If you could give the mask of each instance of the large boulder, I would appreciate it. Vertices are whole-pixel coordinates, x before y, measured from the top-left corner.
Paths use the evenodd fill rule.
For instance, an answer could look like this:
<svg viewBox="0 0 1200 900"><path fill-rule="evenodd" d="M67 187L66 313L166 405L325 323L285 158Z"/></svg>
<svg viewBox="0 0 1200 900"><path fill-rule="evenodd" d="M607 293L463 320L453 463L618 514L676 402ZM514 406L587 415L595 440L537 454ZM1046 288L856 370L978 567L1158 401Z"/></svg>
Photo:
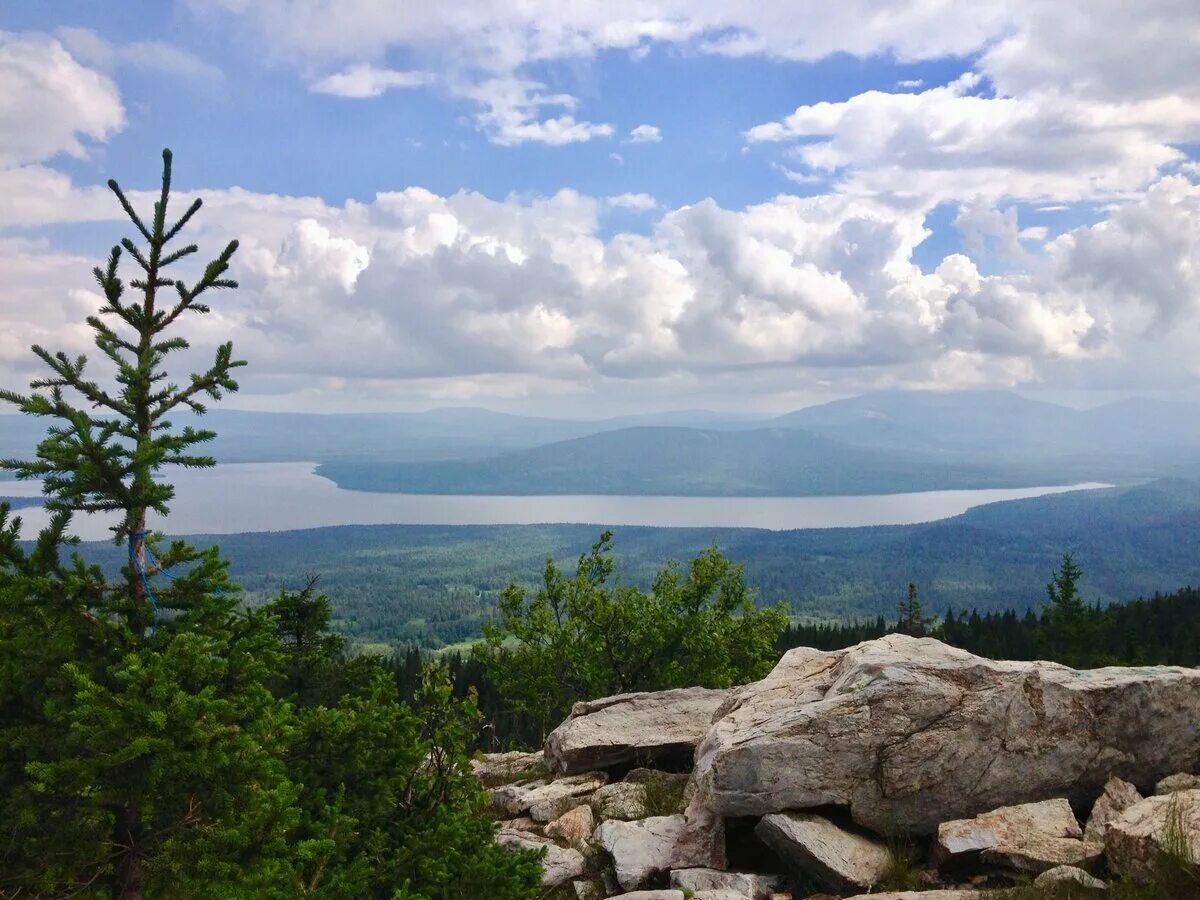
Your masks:
<svg viewBox="0 0 1200 900"><path fill-rule="evenodd" d="M518 805L524 807L523 811L528 810L530 816L539 822L549 822L561 815L569 809L584 802L584 798L606 784L608 778L602 773L587 773L558 779L534 788L521 796Z"/></svg>
<svg viewBox="0 0 1200 900"><path fill-rule="evenodd" d="M931 834L941 822L1001 807L1063 796L1083 807L1099 794L1110 773L1142 785L1200 763L1200 670L1172 667L1110 668L1082 671L1047 662L997 662L927 639L891 635L839 651L791 650L765 679L734 692L697 750L695 774L714 811L724 816L745 816L830 805L848 806L855 821L881 832L892 829Z"/></svg>
<svg viewBox="0 0 1200 900"><path fill-rule="evenodd" d="M543 873L542 884L547 887L554 887L583 875L587 867L584 855L577 850L560 847L551 839L524 831L515 831L501 828L497 834L495 841L503 846L537 850L545 848L546 854L542 861Z"/></svg>
<svg viewBox="0 0 1200 900"><path fill-rule="evenodd" d="M926 891L907 891L889 892L854 895L846 900L983 900L985 895L979 891L971 889L939 889Z"/></svg>
<svg viewBox="0 0 1200 900"><path fill-rule="evenodd" d="M647 790L645 785L623 781L604 786L596 791L590 798L591 805L597 816L602 820L615 819L627 821L646 817L646 804Z"/></svg>
<svg viewBox="0 0 1200 900"><path fill-rule="evenodd" d="M1160 780L1155 786L1154 795L1166 795L1181 791L1196 789L1200 788L1200 776L1188 773L1177 773Z"/></svg>
<svg viewBox="0 0 1200 900"><path fill-rule="evenodd" d="M627 891L636 889L649 879L674 869L689 868L708 868L721 869L725 868L724 825L699 803L693 803L685 814L652 817L635 821L610 820L602 822L595 832L594 839L612 858L618 884Z"/></svg>
<svg viewBox="0 0 1200 900"><path fill-rule="evenodd" d="M891 854L882 843L866 836L850 832L817 815L795 812L770 814L762 818L755 828L755 834L791 868L799 873L810 876L835 891L842 891L871 888L885 878L893 862Z"/></svg>
<svg viewBox="0 0 1200 900"><path fill-rule="evenodd" d="M1136 881L1152 881L1163 854L1167 853L1200 863L1200 788L1149 797L1125 810L1117 819L1109 823L1105 836L1105 853L1109 867L1113 872Z"/></svg>
<svg viewBox="0 0 1200 900"><path fill-rule="evenodd" d="M573 808L545 826L545 834L581 851L585 849L590 840L595 827L595 820L590 806L584 804Z"/></svg>
<svg viewBox="0 0 1200 900"><path fill-rule="evenodd" d="M713 715L729 696L730 691L699 688L686 688L659 692L632 693L576 703L569 717L548 736L545 745L545 757L548 764L559 773L573 773L650 761L690 761L695 747L708 731Z"/></svg>
<svg viewBox="0 0 1200 900"><path fill-rule="evenodd" d="M1103 852L1099 845L1082 841L1082 832L1067 800L1060 799L1002 808L969 819L948 821L939 825L935 847L936 856L943 862L979 857L986 862L1026 872L1041 872L1061 866L1077 866L1094 862Z"/></svg>

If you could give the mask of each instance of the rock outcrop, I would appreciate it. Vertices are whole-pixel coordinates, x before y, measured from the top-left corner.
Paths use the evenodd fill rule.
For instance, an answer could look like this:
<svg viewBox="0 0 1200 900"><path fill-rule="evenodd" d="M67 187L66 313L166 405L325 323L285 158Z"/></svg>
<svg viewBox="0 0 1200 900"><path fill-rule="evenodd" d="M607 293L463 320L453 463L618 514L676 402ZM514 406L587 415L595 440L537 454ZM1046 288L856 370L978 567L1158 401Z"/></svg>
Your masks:
<svg viewBox="0 0 1200 900"><path fill-rule="evenodd" d="M546 762L557 772L564 774L682 758L690 762L695 747L708 731L713 715L729 696L730 691L699 688L686 688L653 693L633 693L576 703L569 717L548 736L545 747Z"/></svg>
<svg viewBox="0 0 1200 900"><path fill-rule="evenodd" d="M472 766L489 791L502 845L546 849L544 883L583 900L680 900L794 900L801 886L820 881L831 892L880 900L976 900L1003 886L1036 877L1036 884L1100 891L1099 876L1146 882L1159 874L1164 855L1200 860L1200 778L1185 773L1200 770L1200 670L1164 666L1077 671L1051 663L995 662L929 640L893 635L840 651L793 650L760 682L730 691L680 690L612 697L578 705L548 740L545 752L483 755ZM929 864L916 872L891 857L882 834L928 853ZM679 772L629 768L655 758ZM927 889L879 892L889 879ZM731 866L767 870L761 874L725 870Z"/></svg>
<svg viewBox="0 0 1200 900"><path fill-rule="evenodd" d="M840 651L825 652L804 648L789 651L766 679L736 691L720 710L711 730L698 747L695 774L701 790L719 815L756 815L828 805L848 807L855 821L880 832L892 828L919 834L933 833L939 823L1001 807L1061 796L1083 805L1098 795L1111 773L1137 783L1149 783L1200 761L1200 671L1176 667L1113 668L1081 671L1050 663L996 662L930 640L893 635Z"/></svg>

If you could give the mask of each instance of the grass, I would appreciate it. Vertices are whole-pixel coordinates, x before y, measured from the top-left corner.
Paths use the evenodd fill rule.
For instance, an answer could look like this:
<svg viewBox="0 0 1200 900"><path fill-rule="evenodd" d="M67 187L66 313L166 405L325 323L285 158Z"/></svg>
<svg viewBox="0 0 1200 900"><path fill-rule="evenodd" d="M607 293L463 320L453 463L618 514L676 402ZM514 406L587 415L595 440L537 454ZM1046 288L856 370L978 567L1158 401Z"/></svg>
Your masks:
<svg viewBox="0 0 1200 900"><path fill-rule="evenodd" d="M645 793L644 809L646 817L671 815L682 811L686 784L682 779L671 778L662 773L655 771L649 774L644 781Z"/></svg>
<svg viewBox="0 0 1200 900"><path fill-rule="evenodd" d="M885 839L890 858L887 870L878 886L890 891L920 890L926 886L921 876L919 865L919 851L912 839L895 829L888 829Z"/></svg>

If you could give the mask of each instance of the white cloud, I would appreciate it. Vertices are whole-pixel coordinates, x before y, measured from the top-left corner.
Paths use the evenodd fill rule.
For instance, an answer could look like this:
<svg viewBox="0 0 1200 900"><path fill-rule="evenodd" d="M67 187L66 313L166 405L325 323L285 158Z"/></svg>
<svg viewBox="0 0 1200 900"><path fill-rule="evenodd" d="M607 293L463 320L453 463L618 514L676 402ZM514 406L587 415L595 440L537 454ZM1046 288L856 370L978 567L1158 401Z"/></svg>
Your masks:
<svg viewBox="0 0 1200 900"><path fill-rule="evenodd" d="M614 207L637 211L649 211L657 208L658 204L652 195L645 193L625 193L608 197L607 202L610 207Z"/></svg>
<svg viewBox="0 0 1200 900"><path fill-rule="evenodd" d="M55 35L65 46L77 61L107 71L122 67L137 68L190 78L218 81L224 77L219 68L176 46L162 41L137 41L121 43L110 42L93 30L79 27L64 27L56 30Z"/></svg>
<svg viewBox="0 0 1200 900"><path fill-rule="evenodd" d="M645 124L637 126L630 131L628 143L657 143L661 142L662 138L660 129L656 126Z"/></svg>
<svg viewBox="0 0 1200 900"><path fill-rule="evenodd" d="M973 93L984 86L979 75L968 73L952 83L918 93L865 92L842 102L803 105L783 120L755 126L746 133L750 142L804 141L793 148L794 157L811 172L838 173L842 189L856 193L914 198L929 203L975 197L1074 200L1128 197L1154 179L1164 167L1185 157L1175 144L1200 138L1200 103L1171 96L1117 104L1084 101L1051 90L1019 98Z"/></svg>
<svg viewBox="0 0 1200 900"><path fill-rule="evenodd" d="M914 89L924 86L924 79L905 79L897 82L895 87L906 89Z"/></svg>
<svg viewBox="0 0 1200 900"><path fill-rule="evenodd" d="M78 63L57 40L44 35L0 33L0 165L11 166L40 161L59 153L80 157L87 154L87 145L81 140L103 141L124 127L125 115L117 88L107 77Z"/></svg>
<svg viewBox="0 0 1200 900"><path fill-rule="evenodd" d="M496 77L477 83L458 86L457 91L478 103L482 109L477 118L478 124L500 146L513 146L529 142L558 146L610 137L613 133L612 125L577 120L571 112L577 105L576 98L568 94L548 94L543 83L512 77ZM562 114L543 118L542 111L548 108L565 110Z"/></svg>
<svg viewBox="0 0 1200 900"><path fill-rule="evenodd" d="M434 77L428 73L419 71L404 71L377 67L367 64L358 64L319 79L310 85L310 90L316 93L359 99L379 97L389 90L411 88L429 85Z"/></svg>

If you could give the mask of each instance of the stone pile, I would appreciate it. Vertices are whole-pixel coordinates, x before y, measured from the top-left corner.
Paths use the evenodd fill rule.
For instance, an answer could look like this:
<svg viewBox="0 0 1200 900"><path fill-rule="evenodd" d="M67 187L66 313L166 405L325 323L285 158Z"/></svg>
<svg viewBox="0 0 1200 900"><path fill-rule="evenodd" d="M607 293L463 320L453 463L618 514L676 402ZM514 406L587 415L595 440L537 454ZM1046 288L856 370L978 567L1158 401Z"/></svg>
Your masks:
<svg viewBox="0 0 1200 900"><path fill-rule="evenodd" d="M726 691L688 689L617 696L578 704L539 752L484 755L473 764L500 822L499 843L544 849L544 884L564 897L657 900L779 900L813 896L968 900L1023 879L1041 886L1064 881L1083 892L1103 890L1104 879L1149 880L1166 852L1200 861L1200 775L1200 695L1200 670L1171 667L1110 668L1080 672L1053 663L994 662L930 640L893 635L840 651L792 650L761 682Z"/></svg>

